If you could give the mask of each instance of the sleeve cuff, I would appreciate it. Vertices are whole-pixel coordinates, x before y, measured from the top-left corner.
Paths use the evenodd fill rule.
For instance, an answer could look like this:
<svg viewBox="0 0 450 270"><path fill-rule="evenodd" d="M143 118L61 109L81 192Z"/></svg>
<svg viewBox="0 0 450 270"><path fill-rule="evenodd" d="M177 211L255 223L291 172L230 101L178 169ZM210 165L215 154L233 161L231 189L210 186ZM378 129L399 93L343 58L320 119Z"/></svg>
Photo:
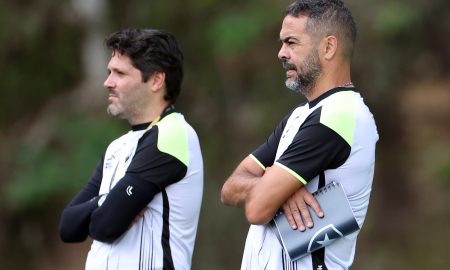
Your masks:
<svg viewBox="0 0 450 270"><path fill-rule="evenodd" d="M304 185L308 184L307 183L307 181L302 177L294 171L286 166L278 162L273 163L285 170L293 176Z"/></svg>
<svg viewBox="0 0 450 270"><path fill-rule="evenodd" d="M253 154L252 154L250 154L249 157L251 157L265 172L266 168Z"/></svg>

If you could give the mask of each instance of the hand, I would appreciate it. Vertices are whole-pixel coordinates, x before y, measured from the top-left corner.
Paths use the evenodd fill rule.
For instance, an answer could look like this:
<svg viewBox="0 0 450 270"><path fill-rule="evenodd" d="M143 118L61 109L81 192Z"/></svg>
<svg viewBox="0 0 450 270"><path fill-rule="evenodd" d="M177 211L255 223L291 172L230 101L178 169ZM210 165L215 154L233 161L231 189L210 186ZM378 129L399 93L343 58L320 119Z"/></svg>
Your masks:
<svg viewBox="0 0 450 270"><path fill-rule="evenodd" d="M282 206L283 210L288 222L294 230L298 228L300 231L304 231L306 229L305 224L309 228L313 227L313 222L307 206L309 205L314 211L318 217L322 218L324 215L318 203L311 193L303 186L294 193Z"/></svg>
<svg viewBox="0 0 450 270"><path fill-rule="evenodd" d="M145 213L148 208L149 207L145 207L145 208L141 210L138 214L133 220L129 226L129 228L130 228L135 224L143 217Z"/></svg>

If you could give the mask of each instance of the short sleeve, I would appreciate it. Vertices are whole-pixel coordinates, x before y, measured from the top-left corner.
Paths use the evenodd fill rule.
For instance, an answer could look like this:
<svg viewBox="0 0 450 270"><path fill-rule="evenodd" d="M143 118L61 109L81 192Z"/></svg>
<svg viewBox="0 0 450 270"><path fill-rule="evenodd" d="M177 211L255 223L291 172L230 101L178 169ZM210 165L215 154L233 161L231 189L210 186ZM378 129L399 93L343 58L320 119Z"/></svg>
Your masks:
<svg viewBox="0 0 450 270"><path fill-rule="evenodd" d="M320 122L320 117L321 109L319 108L310 115L300 127L292 142L276 162L286 169L300 181L305 184L322 172L328 169L333 169L343 164L350 154L351 146L340 135L330 128Z"/></svg>
<svg viewBox="0 0 450 270"><path fill-rule="evenodd" d="M264 169L269 166L272 166L274 162L278 146L284 129L286 125L287 121L292 113L292 111L287 115L286 115L280 123L276 127L272 133L268 138L265 143L259 146L256 150L251 153L251 155L258 163Z"/></svg>

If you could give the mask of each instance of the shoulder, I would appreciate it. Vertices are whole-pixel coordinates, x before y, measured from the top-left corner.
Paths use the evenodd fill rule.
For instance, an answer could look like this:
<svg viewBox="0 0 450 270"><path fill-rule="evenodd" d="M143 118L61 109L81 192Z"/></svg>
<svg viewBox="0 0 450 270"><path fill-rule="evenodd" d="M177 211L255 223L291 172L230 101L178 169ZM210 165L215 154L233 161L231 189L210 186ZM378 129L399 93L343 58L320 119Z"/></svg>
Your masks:
<svg viewBox="0 0 450 270"><path fill-rule="evenodd" d="M160 122L156 125L158 130L157 147L159 151L172 155L178 159L186 165L189 163L189 145L193 139L197 140L197 136L195 132L191 126L187 123L182 114L178 113L171 113L163 118Z"/></svg>
<svg viewBox="0 0 450 270"><path fill-rule="evenodd" d="M360 96L359 94L353 91L342 91L333 94L323 100L322 105L322 112L323 118L331 116L328 114L337 113L340 117L344 117L354 113L355 111L354 106Z"/></svg>
<svg viewBox="0 0 450 270"><path fill-rule="evenodd" d="M351 91L342 91L334 94L325 99L320 109L320 123L331 129L341 136L348 144L352 145L357 111L357 106L355 106L358 101L359 95L358 93Z"/></svg>

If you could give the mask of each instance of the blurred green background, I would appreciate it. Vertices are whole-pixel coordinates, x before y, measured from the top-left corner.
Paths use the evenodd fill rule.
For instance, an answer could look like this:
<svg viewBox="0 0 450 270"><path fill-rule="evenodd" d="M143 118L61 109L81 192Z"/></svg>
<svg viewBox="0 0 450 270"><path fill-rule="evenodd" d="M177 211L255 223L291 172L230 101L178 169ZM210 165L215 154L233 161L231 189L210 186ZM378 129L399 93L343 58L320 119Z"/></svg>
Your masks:
<svg viewBox="0 0 450 270"><path fill-rule="evenodd" d="M284 8L291 1L281 0L196 0L178 1L156 0L139 1L97 0L9 0L0 2L0 176L0 269L34 269L38 270L83 269L90 241L80 244L64 244L58 239L57 230L61 210L88 179L102 153L111 140L128 130L127 123L106 115L107 93L102 84L106 76L107 53L102 42L109 33L125 27L160 28L175 34L185 55L185 79L177 108L184 113L199 134L205 161L205 190L192 269L239 269L248 224L242 210L221 206L219 195L222 184L241 159L265 140L274 127L291 108L305 101L303 97L284 89L284 72L276 55L280 46L278 36ZM444 0L345 0L356 20L359 32L351 77L375 115L380 135L377 151L377 164L369 212L359 238L353 269L381 270L424 269L448 269L450 240L450 1Z"/></svg>

